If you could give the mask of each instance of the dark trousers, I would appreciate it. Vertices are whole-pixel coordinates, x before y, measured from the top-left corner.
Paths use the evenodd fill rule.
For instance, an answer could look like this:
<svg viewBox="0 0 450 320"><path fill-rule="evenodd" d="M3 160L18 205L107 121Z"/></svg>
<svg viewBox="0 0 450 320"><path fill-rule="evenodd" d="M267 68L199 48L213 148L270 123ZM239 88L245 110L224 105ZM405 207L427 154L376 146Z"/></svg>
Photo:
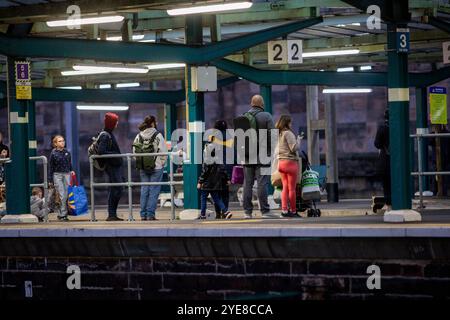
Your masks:
<svg viewBox="0 0 450 320"><path fill-rule="evenodd" d="M113 217L117 216L117 209L121 196L123 188L122 186L109 187L108 204L108 216ZM122 176L122 172L121 167L106 166L105 171L109 179L109 183L120 183L124 181Z"/></svg>
<svg viewBox="0 0 450 320"><path fill-rule="evenodd" d="M226 212L227 209L222 201L222 200L219 195L219 191L215 191L201 190L201 214L203 217L206 213L207 203L207 198L210 193L212 198L212 199L216 207L216 204L222 212Z"/></svg>
<svg viewBox="0 0 450 320"><path fill-rule="evenodd" d="M226 209L227 210L228 210L229 204L229 189L227 186L224 190L218 191L219 196L221 199ZM218 204L214 203L215 210L216 214L216 217L219 217L222 213L220 208Z"/></svg>
<svg viewBox="0 0 450 320"><path fill-rule="evenodd" d="M383 183L383 187L385 202L386 205L392 205L391 194L391 181L390 164L388 161L386 164L386 167L383 173L382 178Z"/></svg>

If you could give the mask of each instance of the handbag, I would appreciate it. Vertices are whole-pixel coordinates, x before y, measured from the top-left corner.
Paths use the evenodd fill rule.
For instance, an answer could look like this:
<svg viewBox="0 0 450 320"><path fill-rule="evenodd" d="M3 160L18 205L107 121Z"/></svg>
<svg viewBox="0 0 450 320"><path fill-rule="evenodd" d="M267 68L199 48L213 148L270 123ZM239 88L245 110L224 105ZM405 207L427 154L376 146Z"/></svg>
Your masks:
<svg viewBox="0 0 450 320"><path fill-rule="evenodd" d="M231 183L234 184L243 184L244 180L244 170L243 166L234 166L232 170L232 174Z"/></svg>
<svg viewBox="0 0 450 320"><path fill-rule="evenodd" d="M319 173L310 169L311 168L308 168L303 172L302 177L302 184L301 182L302 190L302 198L305 200L320 200L320 194L319 177Z"/></svg>
<svg viewBox="0 0 450 320"><path fill-rule="evenodd" d="M89 213L88 212L88 203L86 193L84 187L79 185L75 174L71 174L70 184L68 190L69 195L68 196L68 203L69 215L77 216Z"/></svg>
<svg viewBox="0 0 450 320"><path fill-rule="evenodd" d="M282 187L282 180L281 175L278 169L279 162L278 158L279 150L278 143L274 151L274 159L272 163L271 178L271 182L272 186L277 187Z"/></svg>

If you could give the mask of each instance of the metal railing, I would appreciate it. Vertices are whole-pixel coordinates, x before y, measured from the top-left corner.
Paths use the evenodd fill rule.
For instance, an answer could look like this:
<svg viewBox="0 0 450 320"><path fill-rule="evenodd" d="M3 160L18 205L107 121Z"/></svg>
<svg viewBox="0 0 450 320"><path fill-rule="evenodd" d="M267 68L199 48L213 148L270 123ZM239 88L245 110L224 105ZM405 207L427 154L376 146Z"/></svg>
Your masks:
<svg viewBox="0 0 450 320"><path fill-rule="evenodd" d="M182 185L183 181L176 182L173 180L174 176L172 160L173 156L178 154L178 152L167 152L163 153L142 153L136 154L132 153L120 154L98 155L94 155L89 158L90 172L91 212L91 221L96 221L95 210L94 187L116 187L123 186L128 187L128 206L129 214L128 221L134 221L133 212L132 191L132 187L139 186L166 185L170 185L171 201L171 212L172 220L176 219L175 213L174 194L175 192L174 185ZM147 156L168 156L169 162L169 182L132 182L132 170L131 168L132 158L140 157L144 157ZM94 168L93 163L94 159L104 159L107 158L127 158L127 181L119 183L98 183L94 182Z"/></svg>
<svg viewBox="0 0 450 320"><path fill-rule="evenodd" d="M411 176L419 176L419 209L423 209L423 193L422 176L450 175L450 171L430 172L422 172L421 170L423 163L424 159L422 159L422 153L420 152L423 141L423 138L441 137L446 138L450 138L450 133L436 133L432 134L428 133L424 133L418 130L418 133L410 135L411 138L417 138L418 170L417 172L411 172Z"/></svg>

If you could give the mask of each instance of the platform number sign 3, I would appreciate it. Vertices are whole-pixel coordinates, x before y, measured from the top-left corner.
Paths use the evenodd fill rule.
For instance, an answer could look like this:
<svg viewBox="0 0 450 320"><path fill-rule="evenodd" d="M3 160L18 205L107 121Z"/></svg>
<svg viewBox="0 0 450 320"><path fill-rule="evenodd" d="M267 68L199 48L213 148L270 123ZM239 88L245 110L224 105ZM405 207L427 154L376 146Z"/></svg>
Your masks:
<svg viewBox="0 0 450 320"><path fill-rule="evenodd" d="M291 64L300 64L303 62L302 57L302 40L289 40L287 41L288 49L288 63Z"/></svg>
<svg viewBox="0 0 450 320"><path fill-rule="evenodd" d="M450 42L444 42L443 45L443 63L446 64L450 64Z"/></svg>
<svg viewBox="0 0 450 320"><path fill-rule="evenodd" d="M397 52L406 53L410 52L409 51L409 44L410 40L409 29L399 29L401 28L397 29Z"/></svg>
<svg viewBox="0 0 450 320"><path fill-rule="evenodd" d="M284 40L280 40L278 41L269 41L268 44L268 58L269 64L286 64L287 62L287 42Z"/></svg>

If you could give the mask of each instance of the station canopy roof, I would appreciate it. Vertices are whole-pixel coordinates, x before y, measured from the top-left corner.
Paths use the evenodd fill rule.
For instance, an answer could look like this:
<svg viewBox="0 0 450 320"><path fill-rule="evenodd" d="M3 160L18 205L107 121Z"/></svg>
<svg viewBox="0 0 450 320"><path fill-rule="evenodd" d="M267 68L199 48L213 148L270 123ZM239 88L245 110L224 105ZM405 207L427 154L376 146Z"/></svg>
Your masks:
<svg viewBox="0 0 450 320"><path fill-rule="evenodd" d="M282 70L335 71L339 68L352 67L357 71L363 66L371 66L372 70L385 71L387 64L387 25L382 21L380 29L369 29L366 22L369 15L343 1L331 0L304 0L262 1L254 0L250 9L219 13L203 15L203 28L204 43L232 38L253 32L292 22L319 16L324 18L324 22L287 35L287 39L303 39L303 52L327 51L357 49L360 53L353 55L317 57L305 59L302 64L290 65L268 65L267 43L262 44L235 53L225 58L241 63L264 69ZM151 44L155 42L183 44L185 40L185 16L170 16L166 10L188 6L221 3L225 1L137 0L87 0L75 1L53 0L0 0L0 32L6 33L12 30L25 30L29 37L48 37L119 41L128 35L133 41ZM104 83L139 82L148 83L155 80L182 80L184 76L184 68L150 70L146 73L117 73L63 76L60 72L72 70L74 65L104 65L103 61L64 59L31 58L33 86L87 86L92 88ZM450 40L450 34L435 27L422 18L426 16L432 16L450 24L450 5L444 1L410 0L409 5L412 17L408 25L410 33L410 46L409 59L411 71L427 71L442 67L442 43ZM64 27L49 27L46 22L68 19L67 8L73 4L78 4L82 18L101 16L121 15L125 19L120 22L92 25L82 25L80 29ZM2 57L1 66L1 79L5 80L5 69L6 58ZM220 71L219 78L227 76L226 72ZM149 64L139 63L135 67L144 67ZM124 65L118 60L117 66Z"/></svg>

